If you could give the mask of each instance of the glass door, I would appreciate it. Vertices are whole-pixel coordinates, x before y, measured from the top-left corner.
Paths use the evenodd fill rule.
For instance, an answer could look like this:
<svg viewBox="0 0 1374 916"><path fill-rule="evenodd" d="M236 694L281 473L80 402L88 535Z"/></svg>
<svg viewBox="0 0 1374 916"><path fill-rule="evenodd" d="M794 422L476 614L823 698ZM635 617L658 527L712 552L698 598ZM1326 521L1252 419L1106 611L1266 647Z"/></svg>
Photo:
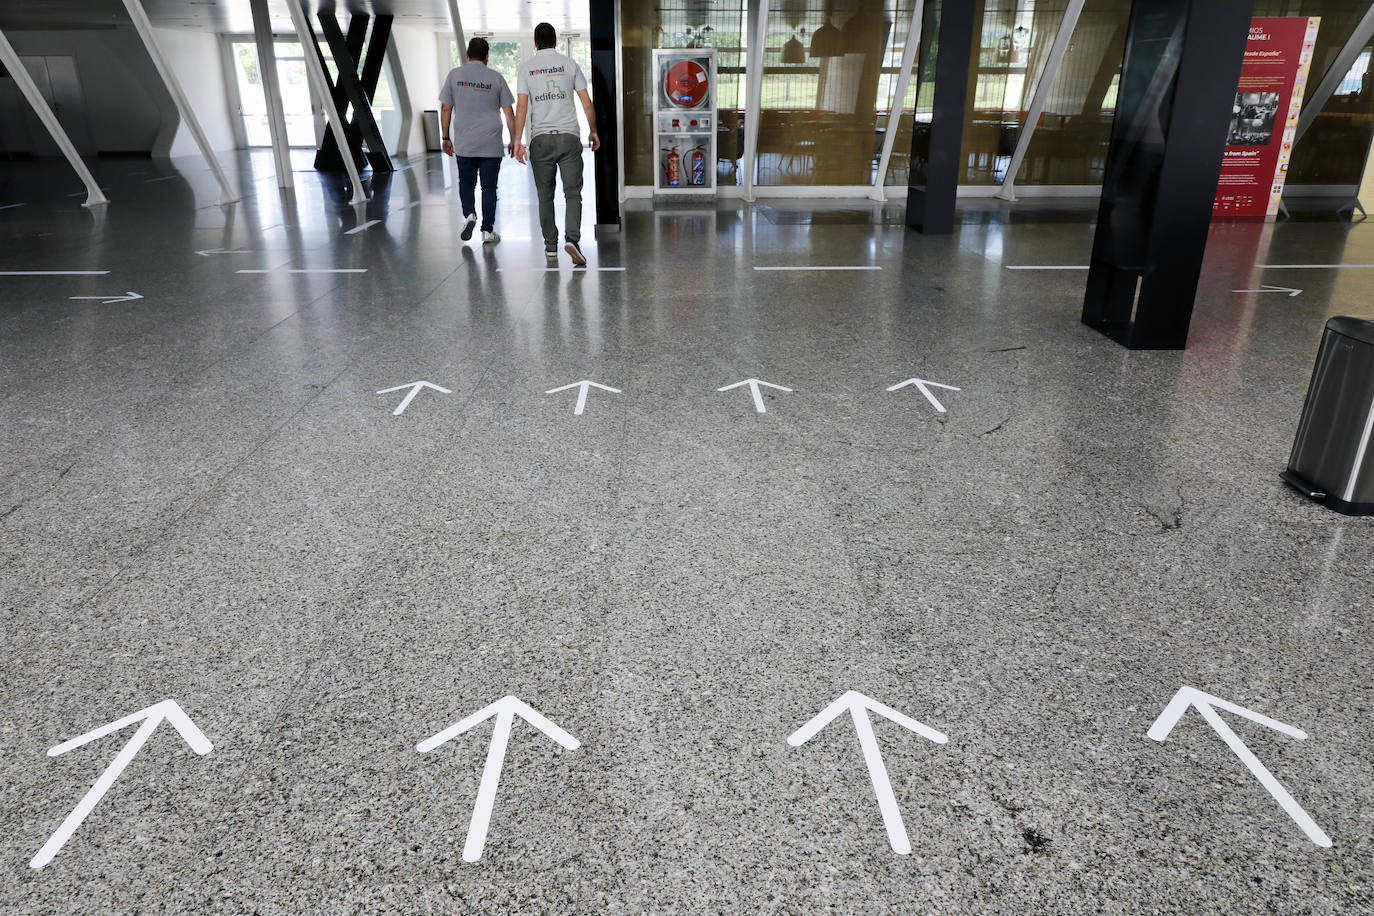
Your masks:
<svg viewBox="0 0 1374 916"><path fill-rule="evenodd" d="M276 42L277 71L285 118L289 145L295 147L315 147L320 136L316 123L317 115L310 90L300 43L280 40ZM271 136L256 44L251 41L234 41L231 48L239 94L239 110L248 147L271 146Z"/></svg>

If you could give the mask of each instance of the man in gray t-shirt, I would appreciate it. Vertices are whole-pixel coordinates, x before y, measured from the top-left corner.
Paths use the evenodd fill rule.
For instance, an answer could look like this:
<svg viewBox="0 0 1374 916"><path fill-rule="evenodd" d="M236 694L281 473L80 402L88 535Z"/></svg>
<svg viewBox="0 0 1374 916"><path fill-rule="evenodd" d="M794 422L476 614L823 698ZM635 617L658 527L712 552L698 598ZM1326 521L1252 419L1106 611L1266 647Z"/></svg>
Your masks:
<svg viewBox="0 0 1374 916"><path fill-rule="evenodd" d="M558 230L554 205L555 179L561 173L565 199L566 249L575 266L585 266L586 260L580 249L581 199L583 168L580 130L573 101L574 93L581 100L590 130L590 149L600 148L595 115L585 76L576 62L554 50L557 40L555 29L549 23L539 23L534 32L536 55L521 63L517 81L517 110L515 119L516 159L531 164L539 203L539 214L547 258L557 258ZM521 139L528 119L529 128L528 149Z"/></svg>
<svg viewBox="0 0 1374 916"><path fill-rule="evenodd" d="M459 177L459 195L465 221L460 237L465 241L470 239L477 220L474 197L475 187L480 173L482 189L482 230L484 243L495 243L500 239L494 230L497 185L501 160L506 151L514 152L515 130L512 95L504 77L488 67L489 45L485 39L475 37L467 46L468 63L449 71L440 92L441 109L440 114L444 153L455 156ZM503 109L512 140L509 144L503 143L500 114ZM456 139L450 137L450 124L454 117L459 132Z"/></svg>

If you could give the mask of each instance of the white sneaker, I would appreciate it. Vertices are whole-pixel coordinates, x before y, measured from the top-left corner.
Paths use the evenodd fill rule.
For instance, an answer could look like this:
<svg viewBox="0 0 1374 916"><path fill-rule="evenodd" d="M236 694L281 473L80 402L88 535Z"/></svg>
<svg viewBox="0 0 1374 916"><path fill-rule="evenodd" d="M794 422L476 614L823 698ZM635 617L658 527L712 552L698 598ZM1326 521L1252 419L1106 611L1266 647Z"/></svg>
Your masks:
<svg viewBox="0 0 1374 916"><path fill-rule="evenodd" d="M475 226L477 222L477 216L474 214L467 214L465 217L466 223L460 234L460 238L466 242L471 238Z"/></svg>
<svg viewBox="0 0 1374 916"><path fill-rule="evenodd" d="M498 243L501 239L500 235L494 231L483 231L482 235L484 244L493 244Z"/></svg>

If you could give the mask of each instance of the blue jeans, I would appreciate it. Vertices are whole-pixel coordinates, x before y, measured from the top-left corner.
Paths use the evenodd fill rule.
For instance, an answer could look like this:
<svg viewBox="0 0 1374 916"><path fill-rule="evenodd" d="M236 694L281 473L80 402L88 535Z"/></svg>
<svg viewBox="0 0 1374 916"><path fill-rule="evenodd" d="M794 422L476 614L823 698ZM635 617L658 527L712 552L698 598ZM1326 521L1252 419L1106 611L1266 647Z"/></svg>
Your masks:
<svg viewBox="0 0 1374 916"><path fill-rule="evenodd" d="M493 230L496 211L498 174L503 157L478 157L456 156L459 179L459 192L460 202L464 215L476 213L475 206L475 186L478 180L479 174L482 188L482 217L481 230L486 233Z"/></svg>

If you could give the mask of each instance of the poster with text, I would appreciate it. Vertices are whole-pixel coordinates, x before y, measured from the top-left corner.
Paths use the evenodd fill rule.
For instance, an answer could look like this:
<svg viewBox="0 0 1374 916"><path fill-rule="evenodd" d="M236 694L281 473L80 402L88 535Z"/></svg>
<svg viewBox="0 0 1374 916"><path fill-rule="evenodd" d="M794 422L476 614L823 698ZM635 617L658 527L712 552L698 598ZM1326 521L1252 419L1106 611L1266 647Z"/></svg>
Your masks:
<svg viewBox="0 0 1374 916"><path fill-rule="evenodd" d="M1279 207L1319 25L1320 17L1253 18L1232 111L1226 147L1214 205L1215 216L1274 217Z"/></svg>

